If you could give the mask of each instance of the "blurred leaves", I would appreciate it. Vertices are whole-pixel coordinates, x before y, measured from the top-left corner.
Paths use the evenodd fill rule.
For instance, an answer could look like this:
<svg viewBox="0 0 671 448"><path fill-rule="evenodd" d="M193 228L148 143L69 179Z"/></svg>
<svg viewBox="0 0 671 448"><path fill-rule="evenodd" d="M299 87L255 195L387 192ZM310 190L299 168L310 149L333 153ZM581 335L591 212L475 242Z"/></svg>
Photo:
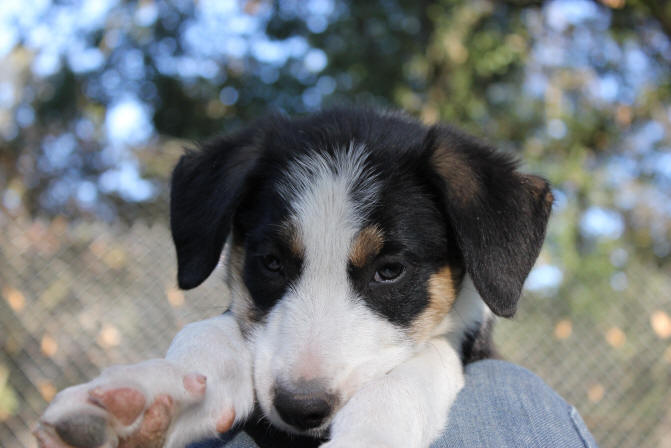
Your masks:
<svg viewBox="0 0 671 448"><path fill-rule="evenodd" d="M18 406L18 400L16 394L9 384L8 385L9 369L4 364L0 364L0 422L7 420L9 416L14 414Z"/></svg>
<svg viewBox="0 0 671 448"><path fill-rule="evenodd" d="M565 200L563 235L551 234L560 244L548 262L558 264L570 274L584 272L581 258L597 249L596 259L614 246L584 233L578 224L590 206L600 206L623 218L627 228L617 245L667 266L671 257L671 210L657 204L668 199L671 175L659 162L669 163L669 108L671 54L667 24L671 13L657 2L523 1L382 1L362 2L311 0L306 2L288 1L231 3L137 2L113 3L96 11L89 2L47 3L21 27L13 26L19 37L4 57L14 68L3 86L11 91L6 102L13 116L3 133L0 182L6 212L114 219L163 218L165 208L141 205L165 203L169 170L180 151L172 138L196 140L234 128L273 108L297 114L331 104L360 103L401 107L429 122L444 120L454 122L510 151L522 152L531 169L547 175ZM74 27L55 43L43 37L59 23L72 23Z"/></svg>
<svg viewBox="0 0 671 448"><path fill-rule="evenodd" d="M136 242L154 237L148 233L126 240L125 228L167 222L168 177L183 148L209 136L237 129L271 109L297 115L335 104L361 104L401 108L427 122L450 121L520 157L524 170L545 175L553 184L556 200L546 245L527 289L532 311L525 322L546 322L546 327L525 326L524 335L505 346L511 354L517 351L538 366L564 363L582 340L589 342L582 365L570 366L610 376L566 385L552 368L543 373L568 391L576 390L575 402L595 404L589 415L614 447L628 436L601 410L611 405L627 416L631 410L618 403L640 401L640 418L671 420L666 395L649 384L668 386L668 378L648 355L670 363L671 309L668 292L671 257L671 3L651 0L555 0L551 1L377 0L358 2L348 0L172 1L89 1L3 2L0 7L0 192L1 263L14 269L16 276L0 276L4 308L37 338L32 350L57 359L75 350L51 328L48 333L28 316L37 303L41 312L66 306L78 310L76 320L99 350L119 350L132 330L104 319L98 308L79 310L78 300L91 304L95 297L126 296L124 289L135 283L150 291L172 312L186 309L184 295L163 279L152 290L137 267L146 248ZM556 360L534 358L537 344L546 339L560 346ZM18 354L29 338L18 330L5 343L6 351ZM36 394L48 399L55 387L40 376ZM621 370L596 365L594 350L607 355ZM15 395L0 386L0 417ZM97 278L98 286L78 284L82 272ZM102 363L103 355L92 349L93 364ZM134 322L143 322L141 312L128 312Z"/></svg>
<svg viewBox="0 0 671 448"><path fill-rule="evenodd" d="M652 327L654 331L660 339L667 339L671 337L671 317L665 312L660 310L656 310L651 316L650 322Z"/></svg>
<svg viewBox="0 0 671 448"><path fill-rule="evenodd" d="M11 69L0 82L0 98L11 116L1 120L0 208L7 217L28 216L60 220L94 219L115 220L165 220L169 173L184 145L240 126L270 109L300 114L332 104L360 103L402 108L430 123L447 119L523 158L527 169L547 176L554 186L557 200L542 263L562 273L555 285L546 285L544 294L567 299L566 313L597 315L609 305L597 292L623 289L633 279L625 274L629 266L650 266L650 275L671 271L671 43L667 26L671 17L670 9L657 1L595 2L587 0L523 1L433 1L379 0L368 2L309 0L192 3L176 1L114 3L95 9L92 2L46 3L21 22L11 21L24 11L21 7L7 8L5 22L19 36L3 55ZM47 254L57 251L60 243L57 230L35 221L26 234L33 248ZM122 270L130 261L124 251L108 248L99 257L109 269ZM67 292L54 283L43 293L56 303ZM72 25L58 40L45 37L62 22Z"/></svg>
<svg viewBox="0 0 671 448"><path fill-rule="evenodd" d="M19 312L23 310L25 306L26 301L24 295L18 290L14 288L10 287L4 287L2 292L5 299L9 305L12 310Z"/></svg>

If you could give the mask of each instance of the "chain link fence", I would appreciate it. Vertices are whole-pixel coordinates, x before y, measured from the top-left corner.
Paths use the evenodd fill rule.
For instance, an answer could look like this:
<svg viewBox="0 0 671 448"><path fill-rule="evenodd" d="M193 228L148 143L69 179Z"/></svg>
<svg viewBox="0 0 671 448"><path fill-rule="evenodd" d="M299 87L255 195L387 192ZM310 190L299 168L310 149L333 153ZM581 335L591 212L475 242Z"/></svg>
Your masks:
<svg viewBox="0 0 671 448"><path fill-rule="evenodd" d="M226 308L229 293L216 274L194 292L184 293L176 289L174 251L166 224L138 223L128 226L95 222L10 218L6 215L0 225L0 447L36 447L30 432L40 414L57 391L72 384L88 381L106 366L161 356L180 327L189 322L217 314ZM579 410L602 447L671 447L671 325L669 303L670 279L645 280L643 291L632 286L619 292L604 291L605 298L610 304L598 319L570 315L559 299L526 294L518 314L514 319L498 323L496 339L505 357L536 372ZM644 276L645 272L628 271L629 278Z"/></svg>

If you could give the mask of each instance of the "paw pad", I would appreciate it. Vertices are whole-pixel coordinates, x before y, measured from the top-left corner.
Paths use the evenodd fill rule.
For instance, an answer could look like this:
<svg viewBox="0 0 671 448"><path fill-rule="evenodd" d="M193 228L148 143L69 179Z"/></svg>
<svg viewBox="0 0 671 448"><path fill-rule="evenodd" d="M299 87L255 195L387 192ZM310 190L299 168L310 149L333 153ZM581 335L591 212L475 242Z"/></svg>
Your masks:
<svg viewBox="0 0 671 448"><path fill-rule="evenodd" d="M97 387L89 391L89 398L90 402L106 410L116 418L121 423L126 426L134 422L144 410L146 402L143 394L138 390L126 387L109 389L102 387Z"/></svg>
<svg viewBox="0 0 671 448"><path fill-rule="evenodd" d="M101 446L105 442L106 434L106 422L103 417L94 415L76 414L75 415L67 416L59 420L54 426L56 432L62 441L76 448L95 448Z"/></svg>

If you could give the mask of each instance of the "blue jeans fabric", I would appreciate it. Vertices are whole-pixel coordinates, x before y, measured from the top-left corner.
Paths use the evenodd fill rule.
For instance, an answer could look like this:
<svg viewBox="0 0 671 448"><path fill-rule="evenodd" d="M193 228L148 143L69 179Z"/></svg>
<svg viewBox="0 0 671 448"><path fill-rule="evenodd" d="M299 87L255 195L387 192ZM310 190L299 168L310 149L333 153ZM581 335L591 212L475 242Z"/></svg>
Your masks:
<svg viewBox="0 0 671 448"><path fill-rule="evenodd" d="M465 385L452 406L447 425L441 436L432 444L431 448L452 448L565 447L582 447L593 448L598 446L576 409L568 404L537 376L522 367L500 360L483 360L466 366ZM245 432L236 432L217 439L190 445L189 448L259 448Z"/></svg>

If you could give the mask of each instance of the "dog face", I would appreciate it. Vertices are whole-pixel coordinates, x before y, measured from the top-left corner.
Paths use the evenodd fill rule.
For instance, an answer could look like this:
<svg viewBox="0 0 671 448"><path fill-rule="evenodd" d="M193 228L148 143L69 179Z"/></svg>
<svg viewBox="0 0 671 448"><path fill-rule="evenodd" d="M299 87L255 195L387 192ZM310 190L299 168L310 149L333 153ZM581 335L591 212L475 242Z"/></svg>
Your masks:
<svg viewBox="0 0 671 448"><path fill-rule="evenodd" d="M213 141L200 151L184 155L174 172L171 201L171 223L178 256L178 282L183 289L197 286L212 272L220 257L225 240L228 280L233 296L232 309L253 348L255 387L259 404L269 421L285 430L319 436L324 434L334 413L361 387L397 366L433 337L446 335L459 346L470 329L480 326L489 311L508 317L514 313L523 282L539 252L552 200L546 181L516 172L514 162L484 145L445 126L426 127L402 115L356 110L335 110L296 120L271 116L234 136Z"/></svg>
<svg viewBox="0 0 671 448"><path fill-rule="evenodd" d="M433 308L447 306L455 299L453 284L461 281L461 264L456 249L449 251L443 217L420 179L405 173L384 183L385 174L369 163L369 156L363 144L352 143L329 154L304 154L290 161L275 181L271 175L263 175L268 185L252 196L233 224L237 237L232 247L233 268L231 284L238 284L233 311L248 320L255 346L255 385L259 402L266 416L277 426L317 432L327 425L329 416L368 380L382 375L411 355L415 341L426 338L438 313ZM446 295L436 296L434 305L429 291L432 277ZM407 232L410 226L424 231ZM272 211L268 211L268 204L276 204Z"/></svg>

